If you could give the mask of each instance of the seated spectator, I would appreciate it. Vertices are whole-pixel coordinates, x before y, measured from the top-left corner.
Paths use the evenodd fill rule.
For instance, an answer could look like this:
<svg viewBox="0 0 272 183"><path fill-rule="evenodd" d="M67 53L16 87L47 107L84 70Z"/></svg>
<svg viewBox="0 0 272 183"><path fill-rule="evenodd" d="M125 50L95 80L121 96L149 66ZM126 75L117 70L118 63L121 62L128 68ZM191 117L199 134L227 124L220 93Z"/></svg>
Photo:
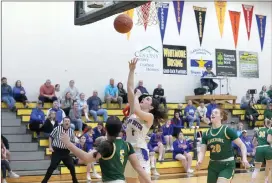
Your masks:
<svg viewBox="0 0 272 183"><path fill-rule="evenodd" d="M209 89L210 94L213 94L213 92L218 86L219 85L212 80L214 79L208 78L204 78L207 77L216 77L216 76L212 71L212 67L211 65L207 65L206 67L206 71L203 74L201 78L201 82L202 86L207 86Z"/></svg>
<svg viewBox="0 0 272 183"><path fill-rule="evenodd" d="M178 134L184 126L184 124L181 118L180 117L178 112L177 111L174 115L174 116L171 121L171 123L173 127L173 136L176 136L177 132Z"/></svg>
<svg viewBox="0 0 272 183"><path fill-rule="evenodd" d="M64 111L66 116L69 116L69 113L71 108L73 104L73 102L72 97L70 92L67 92L65 96L61 101L61 107L63 111Z"/></svg>
<svg viewBox="0 0 272 183"><path fill-rule="evenodd" d="M88 116L89 110L87 102L85 99L85 95L86 94L82 93L79 95L79 99L77 100L79 109L80 110L82 115L84 115L87 121L91 121Z"/></svg>
<svg viewBox="0 0 272 183"><path fill-rule="evenodd" d="M172 138L173 130L173 125L171 124L171 120L167 120L167 122L163 125L162 126L163 135L166 142L166 151L171 150L173 150L173 145L172 147L173 141L173 136Z"/></svg>
<svg viewBox="0 0 272 183"><path fill-rule="evenodd" d="M162 129L157 129L155 133L153 133L151 137L149 142L151 145L151 146L155 152L159 153L158 161L160 161L164 160L165 150L164 145L166 145L166 144L163 134Z"/></svg>
<svg viewBox="0 0 272 183"><path fill-rule="evenodd" d="M244 131L244 126L242 122L239 122L237 126L236 133L237 131L237 136L240 137L242 133L243 129Z"/></svg>
<svg viewBox="0 0 272 183"><path fill-rule="evenodd" d="M198 118L200 118L200 121L205 122L206 121L207 109L205 106L203 99L201 102L200 100L200 104L197 108L196 115L197 113Z"/></svg>
<svg viewBox="0 0 272 183"><path fill-rule="evenodd" d="M29 104L28 98L27 100L26 93L24 87L22 87L21 82L20 80L17 80L13 89L13 96L16 102L20 102L23 103L23 104L25 108L29 107L27 105L28 102Z"/></svg>
<svg viewBox="0 0 272 183"><path fill-rule="evenodd" d="M69 84L68 88L65 89L63 94L63 98L65 96L68 91L71 95L72 99L73 100L77 100L79 95L79 91L78 90L75 86L75 84L74 80L71 80L69 83Z"/></svg>
<svg viewBox="0 0 272 183"><path fill-rule="evenodd" d="M164 95L164 89L163 89L161 84L158 84L158 86L155 90L154 88L153 94L153 98L155 98L159 100L161 104L162 102L164 106L166 108L167 108L166 101L166 99Z"/></svg>
<svg viewBox="0 0 272 183"><path fill-rule="evenodd" d="M258 118L259 115L257 110L256 110L252 101L250 101L247 108L246 107L245 116L245 120L248 122L249 126L251 121L252 125L251 128L254 129L255 127L255 123Z"/></svg>
<svg viewBox="0 0 272 183"><path fill-rule="evenodd" d="M150 143L148 143L147 146L149 150L149 154L151 173L153 176L159 176L161 175L157 172L156 167L156 162L157 162L156 160L155 153L154 149Z"/></svg>
<svg viewBox="0 0 272 183"><path fill-rule="evenodd" d="M147 90L143 85L143 81L141 79L138 83L138 85L135 89L135 94L138 88L138 91L139 89L141 93L144 94L149 95L148 91Z"/></svg>
<svg viewBox="0 0 272 183"><path fill-rule="evenodd" d="M272 85L270 85L269 90L268 89L267 94L270 98L272 101Z"/></svg>
<svg viewBox="0 0 272 183"><path fill-rule="evenodd" d="M117 85L118 90L118 94L121 98L122 96L123 102L123 103L127 104L128 102L127 93L125 89L124 90L123 85L120 81Z"/></svg>
<svg viewBox="0 0 272 183"><path fill-rule="evenodd" d="M93 136L94 132L92 127L88 126L86 132L85 131L84 135L86 138L86 143L87 149L93 149L94 147L93 148L94 144L94 141Z"/></svg>
<svg viewBox="0 0 272 183"><path fill-rule="evenodd" d="M191 169L192 161L192 157L188 150L189 146L189 144L186 140L181 130L176 136L176 139L173 144L173 149L174 147L173 154L173 159L180 161L181 161L182 164L184 168L187 173L193 173L193 170Z"/></svg>
<svg viewBox="0 0 272 183"><path fill-rule="evenodd" d="M36 108L32 109L31 116L30 114L29 128L30 130L36 132L37 136L38 139L41 131L42 131L42 127L45 121L45 115L43 111L42 110L42 101L38 101L37 104Z"/></svg>
<svg viewBox="0 0 272 183"><path fill-rule="evenodd" d="M98 126L93 129L94 132L93 137L94 141L98 138L102 136L105 136L106 134L106 132L104 128L103 122L100 122L96 125Z"/></svg>
<svg viewBox="0 0 272 183"><path fill-rule="evenodd" d="M93 116L95 122L99 121L98 120L97 116L103 116L103 121L106 122L108 117L108 114L106 109L102 109L102 102L100 98L98 97L98 93L95 89L95 91L93 91L93 97L92 95L89 99L88 97L87 103L89 111L91 116Z"/></svg>
<svg viewBox="0 0 272 183"><path fill-rule="evenodd" d="M210 104L207 105L207 111L206 116L209 120L211 117L212 111L218 107L217 103L216 105L216 100L214 99L212 99L210 103Z"/></svg>
<svg viewBox="0 0 272 183"><path fill-rule="evenodd" d="M114 79L110 79L110 84L106 87L105 92L105 99L104 97L106 104L107 102L107 107L108 109L111 102L116 103L118 103L120 108L121 109L122 109L122 105L123 101L122 97L118 96L118 91L117 87L114 86Z"/></svg>
<svg viewBox="0 0 272 183"><path fill-rule="evenodd" d="M242 97L240 107L242 109L246 109L247 108L249 103L251 100L251 98L249 92L247 91L245 96Z"/></svg>
<svg viewBox="0 0 272 183"><path fill-rule="evenodd" d="M269 103L268 107L267 108L264 112L264 117L265 119L269 119L272 120L272 103Z"/></svg>
<svg viewBox="0 0 272 183"><path fill-rule="evenodd" d="M271 100L267 93L267 89L266 86L263 86L261 92L259 94L259 100L261 104L269 104Z"/></svg>
<svg viewBox="0 0 272 183"><path fill-rule="evenodd" d="M8 108L12 111L16 111L15 102L15 100L14 100L11 86L7 84L7 78L3 77L2 76L1 83L1 100L5 103L7 104Z"/></svg>
<svg viewBox="0 0 272 183"><path fill-rule="evenodd" d="M186 106L184 112L185 110L186 119L189 123L189 127L190 129L193 125L194 121L198 122L197 123L197 126L200 126L200 120L198 116L197 118L196 112L196 108L192 105L192 101L190 100L188 100L188 105Z"/></svg>
<svg viewBox="0 0 272 183"><path fill-rule="evenodd" d="M56 112L56 120L60 125L63 121L63 118L66 117L65 112L59 107L59 103L56 99L53 103L53 107L48 110L47 112L47 116L49 116L50 111L52 110Z"/></svg>
<svg viewBox="0 0 272 183"><path fill-rule="evenodd" d="M40 102L41 100L44 106L45 101L46 102L54 103L52 102L58 99L57 98L55 95L55 88L52 84L51 86L51 81L48 79L45 84L43 84L40 88L40 93L39 98Z"/></svg>
<svg viewBox="0 0 272 183"><path fill-rule="evenodd" d="M54 128L58 126L59 124L56 120L56 112L53 110L52 109L49 113L49 116L48 114L47 118L44 123L41 129L41 131L43 131L45 137L48 138L49 138L50 135Z"/></svg>
<svg viewBox="0 0 272 183"><path fill-rule="evenodd" d="M178 104L178 108L176 109L174 109L174 113L178 112L181 119L182 117L183 119L183 111L182 113L183 104Z"/></svg>
<svg viewBox="0 0 272 183"><path fill-rule="evenodd" d="M79 102L75 101L73 103L73 107L70 109L69 116L71 120L71 127L73 130L77 130L76 129L81 133L83 129L83 122L81 116L81 112L79 108L78 103Z"/></svg>
<svg viewBox="0 0 272 183"><path fill-rule="evenodd" d="M247 155L248 157L252 157L252 159L250 163L251 165L251 167L253 167L254 159L256 151L253 144L251 139L247 137L247 132L248 131L244 130L243 129L242 134L240 137L241 140L245 145L247 149ZM238 147L239 155L242 156L241 153L240 147L239 149Z"/></svg>
<svg viewBox="0 0 272 183"><path fill-rule="evenodd" d="M55 84L55 94L59 102L60 103L61 103L62 97L62 95L60 91L60 84Z"/></svg>

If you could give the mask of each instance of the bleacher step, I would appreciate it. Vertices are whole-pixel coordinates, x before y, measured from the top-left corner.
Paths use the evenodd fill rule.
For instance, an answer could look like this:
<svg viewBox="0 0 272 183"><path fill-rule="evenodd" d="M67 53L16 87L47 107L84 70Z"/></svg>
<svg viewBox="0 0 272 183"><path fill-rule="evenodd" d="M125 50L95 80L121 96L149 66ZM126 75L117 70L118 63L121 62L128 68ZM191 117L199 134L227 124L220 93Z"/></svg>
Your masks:
<svg viewBox="0 0 272 183"><path fill-rule="evenodd" d="M24 152L28 152L37 151L38 149L38 143L10 143L10 151L13 152L11 151Z"/></svg>
<svg viewBox="0 0 272 183"><path fill-rule="evenodd" d="M18 171L17 169L16 174L17 174L21 176L34 176L38 175L36 176L40 175L44 176L45 175L47 170L40 170L26 171ZM60 171L58 170L56 170L52 173L55 175L59 175L60 173Z"/></svg>
<svg viewBox="0 0 272 183"><path fill-rule="evenodd" d="M4 136L8 139L9 143L16 142L32 142L32 136L31 134L27 134L21 135L23 134L19 134L15 135L6 135Z"/></svg>
<svg viewBox="0 0 272 183"><path fill-rule="evenodd" d="M4 119L8 119L8 120L12 119L16 119L17 117L16 118L16 113L4 111L1 111L1 119L3 120Z"/></svg>
<svg viewBox="0 0 272 183"><path fill-rule="evenodd" d="M11 161L10 165L11 165L12 170L16 171L19 170L23 171L36 170L47 170L50 164L50 160L42 160L38 161Z"/></svg>
<svg viewBox="0 0 272 183"><path fill-rule="evenodd" d="M12 152L11 161L34 161L34 160L36 161L43 160L45 159L44 154L45 154L44 151L37 151L35 152Z"/></svg>
<svg viewBox="0 0 272 183"><path fill-rule="evenodd" d="M18 127L2 127L1 133L4 135L13 134L26 134L26 126L24 125L22 125Z"/></svg>
<svg viewBox="0 0 272 183"><path fill-rule="evenodd" d="M2 126L21 126L21 120L19 119L2 119L1 123L2 121L1 125L2 123Z"/></svg>

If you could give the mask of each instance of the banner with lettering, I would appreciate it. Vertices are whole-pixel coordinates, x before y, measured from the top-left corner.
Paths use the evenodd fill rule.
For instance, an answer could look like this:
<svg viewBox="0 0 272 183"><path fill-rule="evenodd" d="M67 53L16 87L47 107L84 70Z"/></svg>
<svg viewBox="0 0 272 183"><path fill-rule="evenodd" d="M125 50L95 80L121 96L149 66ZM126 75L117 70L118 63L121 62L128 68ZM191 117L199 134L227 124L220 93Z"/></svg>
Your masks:
<svg viewBox="0 0 272 183"><path fill-rule="evenodd" d="M179 35L180 33L181 26L182 20L183 11L184 5L184 1L173 1L174 8L176 19L178 29Z"/></svg>
<svg viewBox="0 0 272 183"><path fill-rule="evenodd" d="M202 41L204 32L204 28L206 15L207 8L200 7L194 6L193 6L195 14L196 21L198 32L200 44L200 46L202 45Z"/></svg>
<svg viewBox="0 0 272 183"><path fill-rule="evenodd" d="M158 8L158 17L160 29L162 43L163 43L165 32L167 22L168 14L169 7L169 3L161 3L159 7Z"/></svg>
<svg viewBox="0 0 272 183"><path fill-rule="evenodd" d="M140 7L141 12L143 16L142 15L143 19L143 24L146 31L146 29L148 24L150 9L151 5L151 1L148 2Z"/></svg>
<svg viewBox="0 0 272 183"><path fill-rule="evenodd" d="M232 11L229 10L229 12L232 28L234 41L235 47L236 49L237 45L237 44L239 32L240 16L240 12Z"/></svg>
<svg viewBox="0 0 272 183"><path fill-rule="evenodd" d="M221 38L222 38L224 27L225 15L227 3L226 1L218 0L216 0L215 3L216 12L218 23L220 34Z"/></svg>
<svg viewBox="0 0 272 183"><path fill-rule="evenodd" d="M237 77L237 63L236 54L236 50L230 50L220 49L216 49L216 75L218 76L233 77Z"/></svg>
<svg viewBox="0 0 272 183"><path fill-rule="evenodd" d="M253 10L254 6L250 5L246 5L242 4L243 11L245 20L246 28L247 32L248 40L250 39L251 28L252 22Z"/></svg>
<svg viewBox="0 0 272 183"><path fill-rule="evenodd" d="M262 15L256 15L257 26L258 28L260 42L261 46L261 50L263 50L264 38L265 38L266 24L266 16Z"/></svg>
<svg viewBox="0 0 272 183"><path fill-rule="evenodd" d="M170 74L187 75L187 53L186 46L181 46L167 45L163 45L163 74Z"/></svg>
<svg viewBox="0 0 272 183"><path fill-rule="evenodd" d="M239 63L240 73L240 77L251 78L259 78L259 74L258 59L258 54L257 52L253 52L239 51Z"/></svg>
<svg viewBox="0 0 272 183"><path fill-rule="evenodd" d="M134 13L134 9L131 9L125 12L125 14L126 14L133 20ZM127 40L129 40L131 32L130 30L127 34Z"/></svg>
<svg viewBox="0 0 272 183"><path fill-rule="evenodd" d="M215 74L215 68L212 66L214 66L213 62L214 58L214 54L212 54L212 52L206 49L202 48L195 48L197 49L192 49L190 52L190 71L189 71L191 75L199 76L203 76L202 75L204 71L205 73L207 65L212 67L212 70Z"/></svg>

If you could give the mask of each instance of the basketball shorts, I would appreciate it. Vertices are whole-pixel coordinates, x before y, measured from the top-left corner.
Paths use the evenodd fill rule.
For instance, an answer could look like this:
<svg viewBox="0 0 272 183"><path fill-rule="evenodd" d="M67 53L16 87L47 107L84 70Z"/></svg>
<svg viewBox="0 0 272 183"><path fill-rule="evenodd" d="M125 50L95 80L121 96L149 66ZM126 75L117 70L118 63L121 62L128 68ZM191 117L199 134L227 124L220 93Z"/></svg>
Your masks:
<svg viewBox="0 0 272 183"><path fill-rule="evenodd" d="M264 162L266 160L272 160L272 147L270 146L265 146L261 147L257 147L256 150L255 158L255 162Z"/></svg>
<svg viewBox="0 0 272 183"><path fill-rule="evenodd" d="M224 179L231 181L232 177L233 178L235 170L235 162L234 160L232 161L224 161L226 162L220 161L210 161L208 168L208 172L207 181L209 183L217 183L217 181L219 178Z"/></svg>
<svg viewBox="0 0 272 183"><path fill-rule="evenodd" d="M146 172L148 174L150 174L150 164L149 153L148 149L134 148L135 152L135 153L140 164ZM125 177L134 178L138 178L138 174L134 169L130 163L129 161L128 161L125 168L125 174L124 172Z"/></svg>

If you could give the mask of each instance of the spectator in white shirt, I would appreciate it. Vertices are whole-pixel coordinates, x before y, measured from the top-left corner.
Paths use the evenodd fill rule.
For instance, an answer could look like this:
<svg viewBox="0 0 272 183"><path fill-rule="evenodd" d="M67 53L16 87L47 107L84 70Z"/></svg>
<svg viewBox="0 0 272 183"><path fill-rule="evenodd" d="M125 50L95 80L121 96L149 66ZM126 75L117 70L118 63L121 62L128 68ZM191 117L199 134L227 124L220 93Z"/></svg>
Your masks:
<svg viewBox="0 0 272 183"><path fill-rule="evenodd" d="M78 89L74 86L75 84L74 80L71 80L69 83L69 87L65 89L65 91L63 93L63 99L68 91L69 92L70 92L71 95L73 100L77 100L79 95L79 93Z"/></svg>
<svg viewBox="0 0 272 183"><path fill-rule="evenodd" d="M207 109L205 106L204 101L200 101L200 104L197 108L197 114L200 119L200 121L203 121L204 122L206 117Z"/></svg>

